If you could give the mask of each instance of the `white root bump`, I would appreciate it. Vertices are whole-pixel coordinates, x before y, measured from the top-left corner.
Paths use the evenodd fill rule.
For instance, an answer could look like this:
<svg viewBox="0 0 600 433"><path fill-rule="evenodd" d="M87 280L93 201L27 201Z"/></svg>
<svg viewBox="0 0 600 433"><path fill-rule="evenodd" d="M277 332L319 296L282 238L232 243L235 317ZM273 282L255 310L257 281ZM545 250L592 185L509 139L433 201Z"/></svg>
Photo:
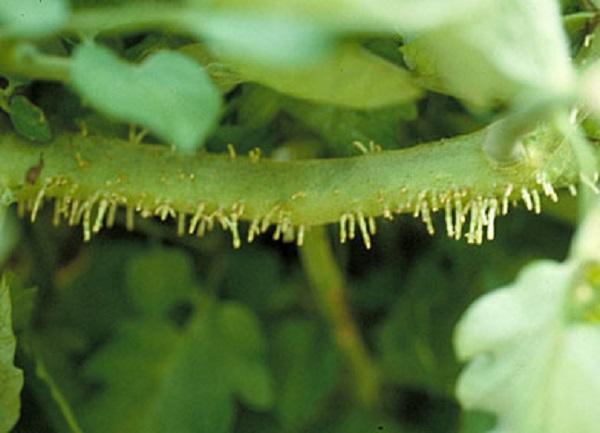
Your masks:
<svg viewBox="0 0 600 433"><path fill-rule="evenodd" d="M364 244L367 250L371 248L371 241L369 231L367 226L367 222L362 212L358 212L357 214L357 218L360 230Z"/></svg>
<svg viewBox="0 0 600 433"><path fill-rule="evenodd" d="M406 201L394 205L394 211L390 211L390 204L383 203L383 217L389 220L393 219L394 214L409 213L423 221L428 233L434 234L433 213L440 211L444 211L444 221L447 235L451 238L458 240L464 237L469 244L481 244L485 240L493 240L496 235L496 221L499 216L507 215L511 206L519 206L520 201L527 210L539 215L542 211L542 197L546 197L556 203L559 197L545 173L541 173L536 178L536 182L541 188L541 193L537 188L522 187L515 189L514 184L507 184L499 195L484 196L480 195L474 196L463 190L457 189L438 194L424 191ZM365 221L369 222L374 221L373 217L366 216L362 211L342 213L339 222L340 241L344 243L348 240L354 238L354 225L357 220L366 247L371 248L371 236L376 233L365 226ZM600 189L597 185L599 176L581 176L582 182L594 191L600 194ZM572 196L577 195L577 187L571 184L566 187Z"/></svg>
<svg viewBox="0 0 600 433"><path fill-rule="evenodd" d="M577 196L578 192L576 186L574 184L570 184L569 186L568 184L568 189L572 197L573 195L573 197Z"/></svg>

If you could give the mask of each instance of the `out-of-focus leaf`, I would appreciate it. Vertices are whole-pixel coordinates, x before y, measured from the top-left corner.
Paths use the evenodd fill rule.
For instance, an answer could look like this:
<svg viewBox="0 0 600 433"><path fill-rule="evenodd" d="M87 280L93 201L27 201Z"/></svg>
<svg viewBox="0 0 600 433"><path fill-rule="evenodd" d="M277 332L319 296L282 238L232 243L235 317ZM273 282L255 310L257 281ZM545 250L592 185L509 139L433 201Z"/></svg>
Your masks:
<svg viewBox="0 0 600 433"><path fill-rule="evenodd" d="M276 0L254 0L250 3L246 0L213 0L212 4L228 8L241 9L251 8L257 11L277 12L283 14L292 15L313 21L338 31L348 31L372 33L394 33L400 29L410 30L427 28L458 20L481 5L482 0L333 0L326 1L316 0L288 0L284 2ZM194 0L202 4L205 0Z"/></svg>
<svg viewBox="0 0 600 433"><path fill-rule="evenodd" d="M14 357L16 346L16 341L12 327L12 311L10 294L8 285L5 277L0 278L0 432L9 432L19 418L20 412L20 394L23 383L23 378L22 371L14 366Z"/></svg>
<svg viewBox="0 0 600 433"><path fill-rule="evenodd" d="M420 92L413 84L407 71L361 47L353 44L348 44L339 48L335 54L314 65L290 69L270 68L248 63L235 64L243 77L248 80L257 82L287 95L316 102L360 109L370 109L397 104L416 99Z"/></svg>
<svg viewBox="0 0 600 433"><path fill-rule="evenodd" d="M38 289L36 287L30 288L24 288L16 286L15 284L11 282L12 317L14 330L17 332L23 331L29 327L33 314L38 293Z"/></svg>
<svg viewBox="0 0 600 433"><path fill-rule="evenodd" d="M110 245L98 243L83 251L75 262L60 272L57 282L59 293L55 302L46 312L49 322L53 327L58 328L57 336L62 337L69 335L64 328L91 341L102 341L116 331L120 322L132 316L135 309L126 285L126 269L128 262L136 256L144 254L144 246L130 242L111 242Z"/></svg>
<svg viewBox="0 0 600 433"><path fill-rule="evenodd" d="M326 398L330 396L336 385L339 378L340 371L339 359L333 342L326 332L321 331L317 323L301 320L290 320L278 325L271 341L271 357L275 379L276 395L275 408L281 424L286 431L301 431L307 425L316 418L323 406Z"/></svg>
<svg viewBox="0 0 600 433"><path fill-rule="evenodd" d="M513 284L486 295L469 308L456 329L456 351L461 360L470 362L458 381L457 396L465 409L478 409L496 413L499 421L494 432L529 433L563 433L567 431L582 433L595 432L600 422L600 381L597 371L597 361L600 357L600 329L598 322L584 320L590 301L598 305L598 298L592 295L600 290L598 281L589 281L576 262L572 261L561 264L549 261L539 261L527 266Z"/></svg>
<svg viewBox="0 0 600 433"><path fill-rule="evenodd" d="M477 104L488 104L498 101L508 101L527 95L561 94L572 91L574 73L570 62L568 46L562 27L560 13L557 2L553 0L510 0L506 1L483 1L481 7L470 12L454 24L442 26L430 31L411 34L409 42L403 49L406 61L421 76L428 87L467 99Z"/></svg>
<svg viewBox="0 0 600 433"><path fill-rule="evenodd" d="M189 20L183 19L183 24L189 28L192 32L197 33L204 38L211 49L221 57L230 58L240 61L264 64L277 67L291 67L313 62L331 50L332 42L331 34L325 28L307 20L300 19L292 15L267 12L259 13L249 10L241 10L208 13L204 14L201 20L191 15Z"/></svg>
<svg viewBox="0 0 600 433"><path fill-rule="evenodd" d="M192 58L202 65L206 70L214 83L223 93L228 93L236 86L244 81L240 75L228 63L220 61L209 51L205 44L199 43L195 43L182 46L176 50Z"/></svg>
<svg viewBox="0 0 600 433"><path fill-rule="evenodd" d="M230 258L225 275L225 285L227 294L236 300L242 302L256 311L268 311L276 300L280 296L282 291L286 290L283 286L283 272L281 260L277 255L266 249L257 246L251 250L242 250Z"/></svg>
<svg viewBox="0 0 600 433"><path fill-rule="evenodd" d="M90 359L85 368L88 378L102 383L102 391L81 409L85 431L107 433L200 432L225 433L230 431L234 417L234 396L250 406L261 410L269 408L274 403L270 377L263 360L264 342L255 316L243 306L233 303L219 305L206 305L202 311L198 311L181 332L161 321L122 322L116 338Z"/></svg>
<svg viewBox="0 0 600 433"><path fill-rule="evenodd" d="M191 258L179 250L155 249L135 256L127 263L126 277L128 289L132 302L145 316L164 317L181 302L189 301L195 291L196 286L192 272L193 266Z"/></svg>
<svg viewBox="0 0 600 433"><path fill-rule="evenodd" d="M140 65L132 65L119 60L109 49L89 43L80 46L73 55L71 71L72 84L80 95L102 113L115 117L123 121L139 124L186 152L190 152L202 145L206 137L216 123L221 103L220 93L212 83L205 70L194 61L177 52L161 51L148 57Z"/></svg>
<svg viewBox="0 0 600 433"><path fill-rule="evenodd" d="M2 0L0 3L0 38L5 37L19 37L23 36L32 37L37 37L55 31L68 19L69 11L66 1L62 0Z"/></svg>
<svg viewBox="0 0 600 433"><path fill-rule="evenodd" d="M22 95L17 95L10 99L9 110L10 108L10 119L15 129L19 134L28 139L35 142L46 142L52 139L52 132L47 119L43 111Z"/></svg>
<svg viewBox="0 0 600 433"><path fill-rule="evenodd" d="M405 289L391 309L388 316L377 330L377 341L381 356L381 363L388 378L397 384L414 388L426 388L429 392L445 395L451 395L456 377L460 368L454 358L451 340L453 327L458 321L461 314L481 289L479 282L480 275L474 271L477 267L459 247L453 245L448 251L440 250L432 250L428 256L422 257L403 285ZM458 286L464 290L454 290Z"/></svg>
<svg viewBox="0 0 600 433"><path fill-rule="evenodd" d="M262 86L250 84L242 86L242 94L237 98L236 103L237 107L238 121L243 125L250 128L259 128L267 126L274 119L281 109L281 97L275 92Z"/></svg>

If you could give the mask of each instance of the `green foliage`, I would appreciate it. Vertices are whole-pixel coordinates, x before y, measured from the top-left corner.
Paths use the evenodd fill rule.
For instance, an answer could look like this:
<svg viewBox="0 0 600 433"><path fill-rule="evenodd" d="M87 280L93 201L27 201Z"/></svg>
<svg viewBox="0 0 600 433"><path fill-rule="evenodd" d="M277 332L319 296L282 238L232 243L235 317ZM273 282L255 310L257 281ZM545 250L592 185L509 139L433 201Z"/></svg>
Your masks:
<svg viewBox="0 0 600 433"><path fill-rule="evenodd" d="M147 128L183 151L188 153L200 146L215 123L220 107L220 95L201 67L189 59L175 52L163 51L150 56L137 66L129 65L116 58L108 49L92 44L84 44L75 51L71 71L71 77L74 87L86 100L100 111L124 121L136 123Z"/></svg>
<svg viewBox="0 0 600 433"><path fill-rule="evenodd" d="M349 44L339 47L335 54L327 57L326 61L304 68L287 69L281 70L247 64L237 67L245 79L263 84L281 93L316 102L360 109L369 109L401 103L415 99L420 92L412 85L409 75L405 70L384 60L359 46Z"/></svg>
<svg viewBox="0 0 600 433"><path fill-rule="evenodd" d="M330 337L319 330L319 324L303 320L289 320L278 325L271 341L272 363L277 396L275 407L281 426L287 431L300 431L308 424L316 418L319 410L335 388L336 384L339 380L339 356L335 350Z"/></svg>
<svg viewBox="0 0 600 433"><path fill-rule="evenodd" d="M0 7L0 266L16 276L0 286L0 433L257 433L587 433L597 430L600 300L600 208L592 209L592 191L599 189L598 108L599 10L591 0L124 0L4 1ZM335 222L334 231L320 226Z"/></svg>
<svg viewBox="0 0 600 433"><path fill-rule="evenodd" d="M503 2L485 1L476 13L465 14L464 19L425 33L417 33L410 36L409 43L402 49L406 60L435 90L441 90L479 104L488 104L503 100L509 100L547 94L569 92L573 82L573 75L568 59L567 44L562 32L559 12L555 0L516 0Z"/></svg>
<svg viewBox="0 0 600 433"><path fill-rule="evenodd" d="M568 311L587 301L585 293L590 290L589 281L577 277L577 263L569 262L562 264L547 261L530 264L523 270L514 284L483 297L469 309L457 327L456 341L458 357L471 362L461 376L458 386L458 398L466 408L481 409L498 413L497 431L526 432L562 432L572 430L582 432L594 432L599 420L595 407L599 405L600 387L595 369L596 360L600 354L600 330L597 325L573 316Z"/></svg>
<svg viewBox="0 0 600 433"><path fill-rule="evenodd" d="M11 121L16 131L23 136L32 141L46 142L52 139L52 133L49 124L43 111L38 107L33 104L24 96L17 95L10 99L9 111Z"/></svg>
<svg viewBox="0 0 600 433"><path fill-rule="evenodd" d="M127 264L125 272L126 285L133 305L140 314L148 317L165 318L171 313L170 309L191 299L195 293L195 280L192 274L192 264L189 256L177 251L166 251L155 249L132 258Z"/></svg>
<svg viewBox="0 0 600 433"><path fill-rule="evenodd" d="M261 344L253 317L241 306L228 304L205 312L201 318L193 317L182 334L161 323L137 322L123 324L114 342L93 358L86 367L87 377L102 381L105 390L82 409L84 426L90 431L121 432L158 431L175 431L186 432L205 431L226 432L230 430L233 419L233 394L237 395L248 404L260 408L269 407L272 399L268 377L259 360ZM143 365L143 375L139 370Z"/></svg>
<svg viewBox="0 0 600 433"><path fill-rule="evenodd" d="M6 280L6 276L3 276L0 282L0 390L0 432L9 431L18 419L20 407L20 394L23 383L23 378L22 371L14 366L14 358L16 342L12 327L12 312L9 288Z"/></svg>
<svg viewBox="0 0 600 433"><path fill-rule="evenodd" d="M389 375L390 379L402 385L426 389L435 394L449 395L453 393L454 382L460 368L454 359L451 341L452 331L458 320L459 316L473 300L481 289L480 274L471 271L473 265L473 258L466 259L449 251L434 251L428 256L422 258L404 284L404 292L394 298L394 303L385 321L378 330L378 339L384 371ZM452 289L461 286L465 287L460 292Z"/></svg>
<svg viewBox="0 0 600 433"><path fill-rule="evenodd" d="M211 14L198 28L192 22L188 23L205 37L212 49L221 56L235 60L253 63L262 63L277 67L286 66L297 66L320 57L329 51L331 42L329 34L322 28L307 21L298 19L292 15L263 13L257 14L250 12L237 12L232 11Z"/></svg>
<svg viewBox="0 0 600 433"><path fill-rule="evenodd" d="M264 410L270 407L273 401L271 379L264 365L264 343L258 322L251 312L239 304L231 302L219 304L207 299L194 303L193 310L181 326L168 316L183 298L193 297L196 292L190 276L190 264L185 255L156 251L135 258L129 262L126 279L128 291L133 303L139 308L135 319L122 322L114 338L84 365L84 377L101 384L101 391L79 410L85 431L114 432L168 431L187 432L206 431L229 432L234 418L233 405L234 395L251 407ZM172 272L175 278L166 277Z"/></svg>
<svg viewBox="0 0 600 433"><path fill-rule="evenodd" d="M68 8L66 2L63 0L41 1L37 0L4 0L0 6L0 37L31 36L41 36L54 31L64 24L68 17Z"/></svg>

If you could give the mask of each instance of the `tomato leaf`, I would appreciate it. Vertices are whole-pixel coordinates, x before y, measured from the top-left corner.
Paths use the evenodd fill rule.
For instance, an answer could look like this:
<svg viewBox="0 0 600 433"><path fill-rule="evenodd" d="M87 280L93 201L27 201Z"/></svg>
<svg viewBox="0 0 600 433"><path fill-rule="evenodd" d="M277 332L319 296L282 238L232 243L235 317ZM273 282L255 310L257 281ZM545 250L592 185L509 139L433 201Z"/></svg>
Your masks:
<svg viewBox="0 0 600 433"><path fill-rule="evenodd" d="M596 432L600 421L600 378L597 374L597 363L600 358L600 327L596 321L584 320L588 315L580 313L587 311L588 294L597 292L599 288L590 286L590 282L581 276L577 261L558 263L550 261L539 261L527 266L513 284L484 296L470 308L457 326L456 335L456 348L459 359L470 362L458 380L457 396L465 409L478 409L497 413L498 420L495 433L563 433L569 431L584 433Z"/></svg>
<svg viewBox="0 0 600 433"><path fill-rule="evenodd" d="M276 12L284 15L307 19L338 31L351 31L380 33L385 32L395 33L398 29L411 30L427 28L459 19L480 5L481 0L331 0L327 1L315 0L288 0L284 2L277 0L254 0L250 3L246 0L213 0L217 5L234 9L246 9L251 8L258 11ZM204 0L194 0L201 3Z"/></svg>
<svg viewBox="0 0 600 433"><path fill-rule="evenodd" d="M9 432L18 419L20 411L20 394L23 384L23 376L22 371L14 366L14 358L16 346L16 341L12 327L12 312L10 295L6 277L2 277L0 281L0 431L5 432Z"/></svg>
<svg viewBox="0 0 600 433"><path fill-rule="evenodd" d="M321 406L334 389L339 379L339 359L332 342L328 335L319 330L317 323L301 320L289 320L278 326L272 341L271 352L278 398L275 405L278 416L282 425L286 430L297 431L304 429L309 422L314 420Z"/></svg>
<svg viewBox="0 0 600 433"><path fill-rule="evenodd" d="M208 14L201 20L194 19L184 20L184 24L193 32L198 34L205 39L210 47L221 56L250 62L275 66L299 66L322 56L330 51L332 44L332 37L326 29L309 21L287 14L228 11Z"/></svg>
<svg viewBox="0 0 600 433"><path fill-rule="evenodd" d="M477 104L488 104L501 100L511 100L524 94L546 95L570 91L574 80L574 73L570 64L568 43L564 34L558 4L552 0L510 0L500 2L486 1L453 23L409 34L409 43L403 47L405 59L411 68L421 75L428 87L467 99Z"/></svg>
<svg viewBox="0 0 600 433"><path fill-rule="evenodd" d="M133 65L122 61L106 48L89 43L80 46L73 55L71 74L72 83L77 92L98 111L124 121L141 125L185 152L191 152L199 147L216 123L220 111L221 99L219 91L213 84L204 69L195 62L182 54L170 51L161 51L148 57L140 65Z"/></svg>
<svg viewBox="0 0 600 433"><path fill-rule="evenodd" d="M52 139L52 131L43 110L36 106L24 96L17 95L10 99L10 118L14 128L19 134L32 141L37 142L46 142Z"/></svg>
<svg viewBox="0 0 600 433"><path fill-rule="evenodd" d="M0 38L5 37L21 37L25 36L32 37L42 36L59 28L68 18L69 12L66 1L61 0L3 0L0 3Z"/></svg>
<svg viewBox="0 0 600 433"><path fill-rule="evenodd" d="M147 316L158 317L164 317L181 302L188 301L196 291L196 287L192 273L192 262L191 257L176 249L154 249L137 255L127 263L126 272L127 284L132 302L138 310ZM168 274L164 269L169 269Z"/></svg>
<svg viewBox="0 0 600 433"><path fill-rule="evenodd" d="M288 95L316 102L360 109L368 109L392 105L416 99L421 94L413 84L407 71L357 45L350 44L339 48L335 54L312 66L290 69L268 68L253 64L238 64L237 67L241 75L248 80L257 82Z"/></svg>
<svg viewBox="0 0 600 433"><path fill-rule="evenodd" d="M103 384L103 392L82 409L85 431L113 433L144 432L149 433L171 431L184 433L204 431L218 433L230 432L234 415L234 396L256 409L265 409L271 406L273 399L270 377L262 361L263 342L256 318L243 306L233 303L227 303L220 305L211 305L195 315L181 332L161 321L138 321L121 323L117 337L86 364L87 376Z"/></svg>

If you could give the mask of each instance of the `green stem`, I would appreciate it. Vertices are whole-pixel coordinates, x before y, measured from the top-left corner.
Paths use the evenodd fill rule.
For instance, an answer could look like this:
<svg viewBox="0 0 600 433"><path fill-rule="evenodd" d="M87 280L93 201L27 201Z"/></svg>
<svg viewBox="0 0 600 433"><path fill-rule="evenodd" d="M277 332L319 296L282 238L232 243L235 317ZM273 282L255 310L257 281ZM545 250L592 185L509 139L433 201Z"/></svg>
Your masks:
<svg viewBox="0 0 600 433"><path fill-rule="evenodd" d="M68 220L73 224L83 221L86 238L107 224L117 206L126 208L131 221L135 210L145 217L156 215L177 220L181 231L201 232L215 222L232 231L235 245L239 245L237 223L239 219L251 221L249 239L275 225L275 237L302 240L303 233L311 226L339 222L342 241L361 233L368 247L374 223L371 217L383 216L390 218L396 213L413 213L421 217L433 232L431 214L437 210L445 210L449 233L459 239L463 231L471 242L481 242L483 228L488 224L487 238L493 237L493 220L506 207L521 200L530 210L538 210L537 199L544 195L554 198L554 188L578 183L579 169L571 148L560 135L547 128L541 128L523 140L528 155L522 162L508 167L498 167L490 162L481 149L485 134L481 132L396 151L379 152L351 158L285 161L206 154L191 158L176 154L165 146L137 145L114 139L76 135L61 135L42 149L10 133L0 135L0 184L8 188L20 205L31 210L33 219L44 198L56 199L56 221ZM44 167L36 183L30 185L32 171L38 164L43 150Z"/></svg>
<svg viewBox="0 0 600 433"><path fill-rule="evenodd" d="M524 136L536 128L540 122L549 120L557 111L564 110L575 102L575 97L559 96L542 98L535 102L529 103L521 109L518 109L492 125L488 129L488 134L483 144L484 149L491 160L501 165L506 165L513 164L523 159L525 150L521 141Z"/></svg>
<svg viewBox="0 0 600 433"><path fill-rule="evenodd" d="M60 81L64 82L69 80L69 71L70 59L66 57L53 56L43 54L37 51L35 47L27 44L0 43L0 74L17 76L35 80Z"/></svg>
<svg viewBox="0 0 600 433"><path fill-rule="evenodd" d="M351 375L356 399L363 407L375 407L380 397L380 374L369 354L351 314L344 292L344 280L333 253L324 228L318 226L307 236L304 248L300 249L301 257L305 272L312 288L314 296L324 317L331 325L337 345L344 357Z"/></svg>

